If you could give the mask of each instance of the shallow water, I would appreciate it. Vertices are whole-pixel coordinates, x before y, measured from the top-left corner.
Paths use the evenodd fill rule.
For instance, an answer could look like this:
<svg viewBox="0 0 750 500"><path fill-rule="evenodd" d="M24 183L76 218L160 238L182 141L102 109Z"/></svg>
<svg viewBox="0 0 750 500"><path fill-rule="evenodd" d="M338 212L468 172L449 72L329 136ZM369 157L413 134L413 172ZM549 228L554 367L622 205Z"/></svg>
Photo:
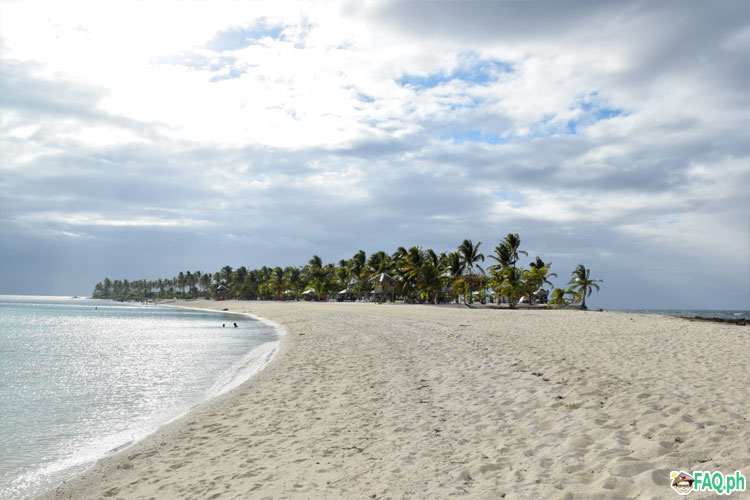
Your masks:
<svg viewBox="0 0 750 500"><path fill-rule="evenodd" d="M750 320L750 311L746 310L688 310L666 309L614 309L614 311L642 314L655 314L679 317L692 318L711 318L734 319L745 319Z"/></svg>
<svg viewBox="0 0 750 500"><path fill-rule="evenodd" d="M0 479L0 498L17 499L29 498L82 471L97 459L138 440L197 405L238 385L262 367L277 350L280 333L273 327L250 317L214 312L89 300L47 297L0 296Z"/></svg>

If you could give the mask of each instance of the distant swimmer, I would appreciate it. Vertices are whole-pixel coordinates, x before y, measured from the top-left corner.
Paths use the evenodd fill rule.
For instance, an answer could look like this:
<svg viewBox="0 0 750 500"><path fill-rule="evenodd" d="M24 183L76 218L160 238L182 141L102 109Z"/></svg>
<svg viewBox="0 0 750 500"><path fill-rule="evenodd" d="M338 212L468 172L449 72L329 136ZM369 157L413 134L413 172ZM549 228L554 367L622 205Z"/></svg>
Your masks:
<svg viewBox="0 0 750 500"><path fill-rule="evenodd" d="M225 324L222 324L223 329L225 326Z"/></svg>
<svg viewBox="0 0 750 500"><path fill-rule="evenodd" d="M236 322L234 324L235 329L236 328L238 327L238 326Z"/></svg>

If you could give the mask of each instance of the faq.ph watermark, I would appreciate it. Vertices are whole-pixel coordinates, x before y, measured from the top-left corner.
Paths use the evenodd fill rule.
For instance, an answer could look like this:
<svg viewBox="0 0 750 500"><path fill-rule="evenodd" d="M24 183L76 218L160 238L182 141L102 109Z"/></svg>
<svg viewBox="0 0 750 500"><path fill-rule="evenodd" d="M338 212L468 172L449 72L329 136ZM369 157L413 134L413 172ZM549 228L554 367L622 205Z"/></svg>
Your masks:
<svg viewBox="0 0 750 500"><path fill-rule="evenodd" d="M724 474L719 471L694 471L690 474L682 471L672 471L670 474L671 487L680 495L687 495L692 492L710 492L719 495L730 495L735 492L742 491L746 491L746 478L740 471L736 471L732 474Z"/></svg>

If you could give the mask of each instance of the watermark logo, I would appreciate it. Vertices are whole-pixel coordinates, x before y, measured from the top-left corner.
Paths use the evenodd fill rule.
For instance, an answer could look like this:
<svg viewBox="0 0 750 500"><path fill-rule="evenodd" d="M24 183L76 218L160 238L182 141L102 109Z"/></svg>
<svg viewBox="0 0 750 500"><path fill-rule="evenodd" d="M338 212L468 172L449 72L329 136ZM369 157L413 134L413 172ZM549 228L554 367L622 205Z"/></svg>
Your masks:
<svg viewBox="0 0 750 500"><path fill-rule="evenodd" d="M681 471L677 472L673 471L670 475L672 479L671 486L678 494L682 495L686 495L692 491L694 479L691 475Z"/></svg>
<svg viewBox="0 0 750 500"><path fill-rule="evenodd" d="M670 474L670 485L680 495L687 495L693 491L698 492L710 492L720 495L730 495L735 492L740 491L746 491L746 478L739 470L730 475L726 475L718 471L693 471L692 474L681 471L672 471Z"/></svg>

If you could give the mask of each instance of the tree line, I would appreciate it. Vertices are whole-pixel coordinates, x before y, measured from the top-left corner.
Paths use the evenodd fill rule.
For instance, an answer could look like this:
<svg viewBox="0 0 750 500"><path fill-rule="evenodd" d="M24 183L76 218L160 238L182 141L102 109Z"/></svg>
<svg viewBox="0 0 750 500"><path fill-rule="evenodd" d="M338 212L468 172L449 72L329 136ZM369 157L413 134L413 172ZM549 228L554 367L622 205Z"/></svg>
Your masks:
<svg viewBox="0 0 750 500"><path fill-rule="evenodd" d="M303 299L325 300L342 292L353 301L368 298L378 287L371 279L384 273L394 280L389 283L392 292L391 299L398 298L410 303L437 303L451 301L467 303L497 299L515 308L522 299L530 304L547 302L551 308L575 304L586 309L585 300L594 290L598 291L601 280L590 278L590 270L580 263L573 272L567 288L555 288L548 278L558 275L550 271L551 264L538 257L525 269L518 264L521 255L528 256L527 252L520 249L519 234L509 233L486 258L495 262L484 269L485 255L480 252L481 241L475 244L466 238L454 251L437 253L431 249L398 247L392 254L379 250L368 257L362 249L349 259L342 259L337 264L324 262L316 254L305 266L267 267L251 270L243 266L236 269L226 265L218 272L185 271L172 278L134 281L105 279L94 287L93 298L124 300L223 298L248 300Z"/></svg>

